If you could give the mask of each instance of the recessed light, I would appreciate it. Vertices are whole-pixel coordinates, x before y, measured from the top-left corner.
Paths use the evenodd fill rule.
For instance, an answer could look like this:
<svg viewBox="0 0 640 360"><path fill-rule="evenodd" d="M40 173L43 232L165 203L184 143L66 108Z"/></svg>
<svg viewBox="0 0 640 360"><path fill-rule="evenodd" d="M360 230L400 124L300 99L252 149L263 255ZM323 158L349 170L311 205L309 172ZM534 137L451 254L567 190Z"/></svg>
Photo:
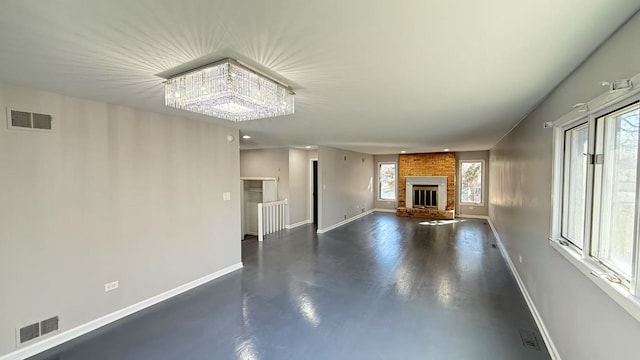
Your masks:
<svg viewBox="0 0 640 360"><path fill-rule="evenodd" d="M247 135L243 135L242 138L245 139L251 139L251 136Z"/></svg>
<svg viewBox="0 0 640 360"><path fill-rule="evenodd" d="M304 147L307 149L311 149L311 146L308 145Z"/></svg>
<svg viewBox="0 0 640 360"><path fill-rule="evenodd" d="M400 153L405 154L406 152L407 151L404 150L400 151Z"/></svg>
<svg viewBox="0 0 640 360"><path fill-rule="evenodd" d="M442 150L446 151L450 151L450 149L449 148L445 148Z"/></svg>

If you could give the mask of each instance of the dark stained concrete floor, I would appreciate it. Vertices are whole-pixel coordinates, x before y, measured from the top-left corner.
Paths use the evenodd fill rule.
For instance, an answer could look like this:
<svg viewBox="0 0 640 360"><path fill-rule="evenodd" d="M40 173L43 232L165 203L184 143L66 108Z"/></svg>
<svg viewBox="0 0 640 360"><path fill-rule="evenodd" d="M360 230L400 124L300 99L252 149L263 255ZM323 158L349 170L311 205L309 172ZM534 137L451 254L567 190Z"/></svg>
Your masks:
<svg viewBox="0 0 640 360"><path fill-rule="evenodd" d="M498 249L491 246L495 241L488 225L482 220L464 220L453 223L404 218L386 213L375 213L325 234L317 235L311 225L283 232L267 238L263 245L253 241L242 241L244 268L170 300L147 309L33 358L41 360L162 359L240 359L244 360L287 359L454 359L491 360L550 359L536 326L516 283ZM540 343L540 351L523 346L519 329L534 332Z"/></svg>

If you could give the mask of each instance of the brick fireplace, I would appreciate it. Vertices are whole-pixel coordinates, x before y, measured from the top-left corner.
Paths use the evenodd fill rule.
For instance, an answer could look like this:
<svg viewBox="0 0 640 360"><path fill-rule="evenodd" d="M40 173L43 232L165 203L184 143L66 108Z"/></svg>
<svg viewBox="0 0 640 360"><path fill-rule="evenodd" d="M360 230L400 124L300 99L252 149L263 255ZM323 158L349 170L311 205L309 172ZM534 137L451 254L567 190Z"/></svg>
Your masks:
<svg viewBox="0 0 640 360"><path fill-rule="evenodd" d="M439 219L453 219L455 215L455 176L456 164L455 153L449 153L403 154L399 155L398 174L398 203L397 216L410 216Z"/></svg>

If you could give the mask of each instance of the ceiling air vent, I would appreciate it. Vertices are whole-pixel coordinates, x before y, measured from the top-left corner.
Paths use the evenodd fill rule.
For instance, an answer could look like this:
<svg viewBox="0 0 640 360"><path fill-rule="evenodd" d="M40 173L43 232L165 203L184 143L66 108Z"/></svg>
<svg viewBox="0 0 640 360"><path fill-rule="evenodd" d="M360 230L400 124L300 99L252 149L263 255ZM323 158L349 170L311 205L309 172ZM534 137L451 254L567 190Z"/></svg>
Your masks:
<svg viewBox="0 0 640 360"><path fill-rule="evenodd" d="M8 109L8 120L9 128L20 129L29 129L47 131L53 131L52 122L53 117L48 114L35 113L16 110Z"/></svg>

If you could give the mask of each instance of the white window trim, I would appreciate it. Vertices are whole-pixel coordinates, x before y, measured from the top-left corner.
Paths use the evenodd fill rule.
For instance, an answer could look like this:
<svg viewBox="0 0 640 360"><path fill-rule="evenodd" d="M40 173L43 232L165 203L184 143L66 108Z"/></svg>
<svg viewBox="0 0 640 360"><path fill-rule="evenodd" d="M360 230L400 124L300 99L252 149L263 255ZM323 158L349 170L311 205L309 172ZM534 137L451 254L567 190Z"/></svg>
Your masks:
<svg viewBox="0 0 640 360"><path fill-rule="evenodd" d="M578 123L603 116L605 110L624 107L640 99L640 73L631 79L634 87L628 90L605 93L567 114L554 122L553 147L552 190L552 213L550 235L549 239L550 245L582 273L636 319L640 322L640 249L636 248L634 255L636 259L635 281L629 288L608 279L607 275L612 273L609 269L598 263L590 257L590 240L587 235L591 229L586 227L585 242L582 250L562 239L561 232L562 210L562 189L564 154L563 148L564 140L564 131ZM591 206L593 200L589 194L587 200L587 208ZM594 175L589 173L588 182ZM640 207L640 202L635 206Z"/></svg>
<svg viewBox="0 0 640 360"><path fill-rule="evenodd" d="M389 161L383 161L377 163L377 179L376 183L377 187L376 192L377 201L381 201L394 202L398 200L398 166L397 162ZM394 164L395 174L396 190L394 199L382 199L380 196L381 192L380 179L380 169L381 165L385 165L388 164Z"/></svg>
<svg viewBox="0 0 640 360"><path fill-rule="evenodd" d="M485 174L486 170L485 165L485 160L481 159L476 160L468 159L459 160L458 168L459 168L458 174L460 179L459 184L460 182L459 189L459 205L470 206L476 206L480 207L484 206L485 200ZM462 178L462 163L476 163L481 162L481 202L477 203L465 202L462 201L462 189L463 185Z"/></svg>

